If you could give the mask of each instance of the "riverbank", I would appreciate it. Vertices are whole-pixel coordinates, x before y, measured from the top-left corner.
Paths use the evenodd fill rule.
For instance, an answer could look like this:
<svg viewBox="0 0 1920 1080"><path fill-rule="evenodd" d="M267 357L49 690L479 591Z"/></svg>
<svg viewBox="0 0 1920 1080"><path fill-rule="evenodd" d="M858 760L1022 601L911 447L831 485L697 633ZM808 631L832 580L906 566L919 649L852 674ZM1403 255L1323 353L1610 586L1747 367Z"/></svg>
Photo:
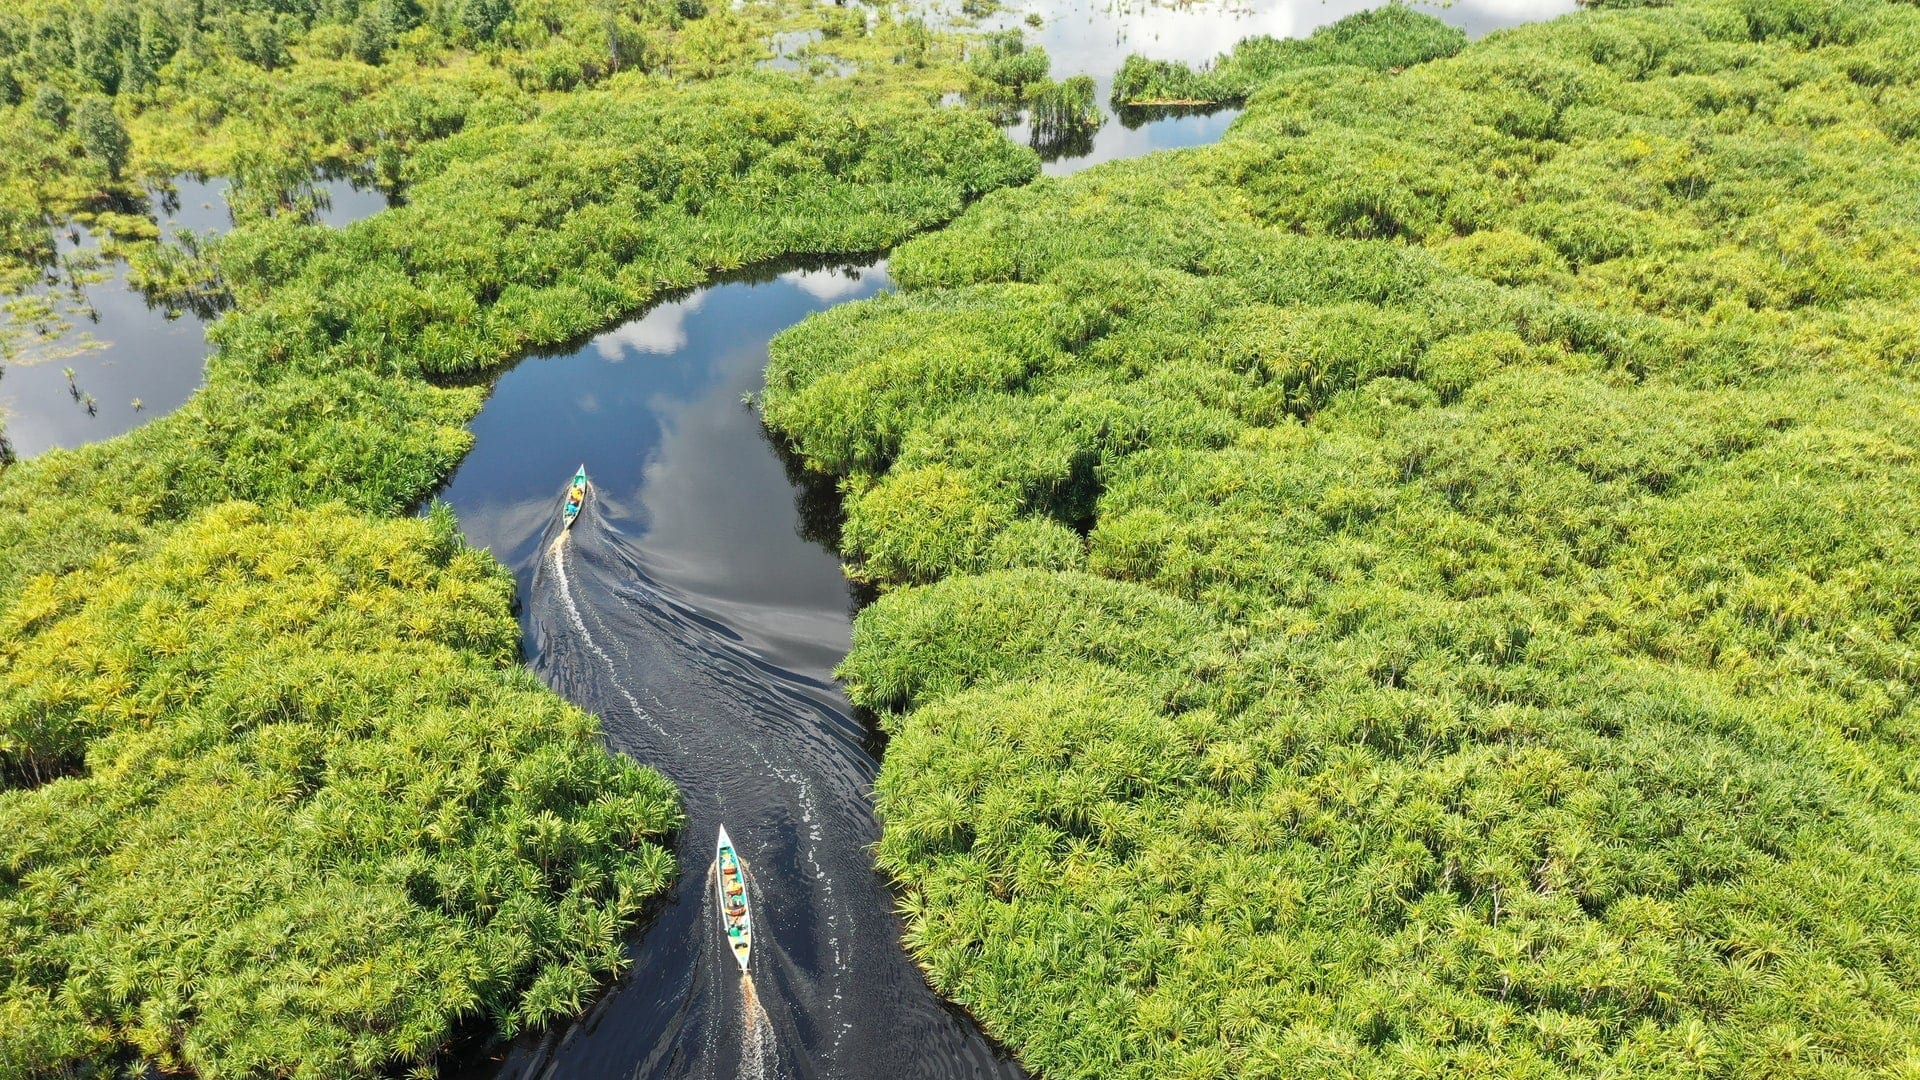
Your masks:
<svg viewBox="0 0 1920 1080"><path fill-rule="evenodd" d="M1920 972L1906 929L1920 914L1920 765L1912 721L1916 520L1913 220L1902 208L1920 176L1911 111L1916 14L1895 3L1797 7L1685 1L1669 8L1584 14L1503 34L1398 73L1316 67L1265 78L1226 141L999 193L890 260L901 294L834 309L776 340L764 415L848 493L843 545L856 573L886 591L860 618L843 677L893 735L879 781L882 867L902 882L911 945L934 983L1049 1076L1305 1076L1490 1070L1556 1076L1821 1068L1883 1073L1920 1054L1910 1023Z"/></svg>

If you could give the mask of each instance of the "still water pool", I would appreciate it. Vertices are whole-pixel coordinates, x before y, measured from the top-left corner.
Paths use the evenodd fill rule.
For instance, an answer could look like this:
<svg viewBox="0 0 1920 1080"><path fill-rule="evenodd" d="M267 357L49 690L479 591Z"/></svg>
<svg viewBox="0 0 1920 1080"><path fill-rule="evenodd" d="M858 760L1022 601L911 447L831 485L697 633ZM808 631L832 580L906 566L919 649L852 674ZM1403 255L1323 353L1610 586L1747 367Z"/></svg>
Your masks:
<svg viewBox="0 0 1920 1080"><path fill-rule="evenodd" d="M101 265L102 280L75 286L64 280L41 290L68 329L49 340L32 341L14 357L0 361L0 429L15 454L26 458L56 447L72 447L109 438L180 407L202 383L208 349L204 315L153 305L128 282L124 263ZM207 236L231 227L226 200L227 180L180 177L170 190L152 193L152 215L167 240L186 228ZM388 195L343 179L315 181L319 222L340 228L388 206ZM63 259L88 256L98 248L86 231L77 228L56 233L57 254Z"/></svg>

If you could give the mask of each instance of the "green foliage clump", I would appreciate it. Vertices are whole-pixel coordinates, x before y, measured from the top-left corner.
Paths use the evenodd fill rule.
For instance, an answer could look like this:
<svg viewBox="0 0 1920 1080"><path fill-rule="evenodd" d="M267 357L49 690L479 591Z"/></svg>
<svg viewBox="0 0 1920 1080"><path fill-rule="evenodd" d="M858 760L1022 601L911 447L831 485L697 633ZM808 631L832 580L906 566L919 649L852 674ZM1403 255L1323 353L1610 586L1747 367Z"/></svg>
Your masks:
<svg viewBox="0 0 1920 1080"><path fill-rule="evenodd" d="M1059 83L1047 81L1027 93L1033 137L1038 142L1056 141L1077 132L1097 129L1103 118L1097 102L1097 89L1091 77L1079 74Z"/></svg>
<svg viewBox="0 0 1920 1080"><path fill-rule="evenodd" d="M66 126L70 112L70 105L65 95L55 86L42 86L35 94L32 106L32 117L51 128L60 129Z"/></svg>
<svg viewBox="0 0 1920 1080"><path fill-rule="evenodd" d="M1467 43L1465 34L1435 17L1417 12L1397 2L1346 17L1303 38L1250 37L1198 72L1185 63L1151 60L1139 54L1129 55L1116 75L1110 97L1114 107L1162 105L1226 105L1243 103L1255 89L1284 72L1325 65L1349 65L1378 70L1395 70L1456 53Z"/></svg>
<svg viewBox="0 0 1920 1080"><path fill-rule="evenodd" d="M506 606L512 583L486 555L462 546L450 515L378 523L336 507L278 514L231 502L201 515L127 564L29 578L6 613L0 647L0 769L41 784L0 794L0 1015L8 1021L0 1055L9 1075L46 1075L131 1052L161 1067L214 1075L359 1075L432 1060L464 1019L516 1029L575 1012L599 979L623 965L624 929L672 873L672 855L656 841L679 822L676 796L661 776L599 750L595 721L540 689L517 663L518 629Z"/></svg>
<svg viewBox="0 0 1920 1080"><path fill-rule="evenodd" d="M1400 72L1299 64L1263 77L1226 140L997 193L891 259L900 293L823 313L776 339L764 413L809 463L842 476L850 569L883 593L861 616L843 677L892 734L877 790L885 822L879 861L899 881L910 944L933 980L1045 1076L1146 1077L1898 1075L1920 1057L1920 727L1914 713L1920 639L1920 415L1916 414L1920 153L1906 126L1920 12L1909 5L1680 0L1667 8L1586 13L1505 33Z"/></svg>
<svg viewBox="0 0 1920 1080"><path fill-rule="evenodd" d="M970 71L986 93L1002 95L1016 101L1022 99L1028 86L1042 82L1048 74L1050 61L1044 48L1027 45L1021 32L1015 29L985 35L969 48L968 63Z"/></svg>
<svg viewBox="0 0 1920 1080"><path fill-rule="evenodd" d="M125 127L115 114L110 100L100 95L92 95L82 100L73 117L75 133L85 154L105 167L111 179L118 180L128 160L131 142Z"/></svg>

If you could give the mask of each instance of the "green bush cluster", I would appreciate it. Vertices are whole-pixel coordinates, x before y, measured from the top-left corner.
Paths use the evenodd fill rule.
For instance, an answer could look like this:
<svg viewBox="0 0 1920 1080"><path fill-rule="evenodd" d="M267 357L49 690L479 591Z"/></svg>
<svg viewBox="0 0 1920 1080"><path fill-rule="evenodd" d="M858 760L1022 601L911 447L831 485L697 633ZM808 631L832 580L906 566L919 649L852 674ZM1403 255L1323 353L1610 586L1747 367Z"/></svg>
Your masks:
<svg viewBox="0 0 1920 1080"><path fill-rule="evenodd" d="M484 376L512 357L603 329L668 290L759 259L872 251L959 213L969 199L1037 172L1037 161L978 114L940 109L910 83L822 82L751 71L677 82L627 71L564 99L488 98L451 79L381 99L421 134L397 161L409 187L408 204L337 231L280 211L250 214L226 237L141 264L150 275L234 305L216 326L206 385L185 407L114 440L0 465L0 999L0 1075L54 1076L119 1064L219 1075L351 1076L433 1062L461 1030L510 1032L577 1012L619 960L637 911L673 870L659 837L678 817L664 780L602 751L594 721L541 690L517 663L510 580L485 555L460 549L451 519L397 520L445 478L467 448ZM280 158L240 156L242 189L273 190Z"/></svg>
<svg viewBox="0 0 1920 1080"><path fill-rule="evenodd" d="M967 61L970 72L979 84L981 92L1001 94L1018 101L1027 86L1043 82L1049 73L1050 61L1044 48L1027 44L1021 31L1014 29L984 35L969 47Z"/></svg>
<svg viewBox="0 0 1920 1080"><path fill-rule="evenodd" d="M1058 83L1048 81L1029 93L1032 132L1035 142L1045 142L1069 137L1075 133L1097 129L1103 118L1097 99L1097 90L1091 76L1077 75Z"/></svg>
<svg viewBox="0 0 1920 1080"><path fill-rule="evenodd" d="M787 76L770 74L667 87L641 82L575 95L531 121L462 133L422 148L407 165L409 203L342 231L278 220L224 242L216 260L243 308L215 331L228 352L275 357L275 369L363 368L411 374L472 372L536 347L559 345L636 309L666 289L694 284L712 272L791 252L846 253L874 250L958 213L967 200L1034 172L1032 155L1005 143L980 115L833 88L815 90Z"/></svg>
<svg viewBox="0 0 1920 1080"><path fill-rule="evenodd" d="M672 876L672 855L656 841L679 822L677 796L660 775L600 751L595 721L544 691L517 664L518 626L507 611L512 582L491 559L460 544L452 517L379 523L334 507L269 516L249 504L226 503L174 533L135 564L34 579L6 611L0 642L0 766L13 777L50 782L0 795L0 1072L16 1077L105 1064L124 1053L204 1075L362 1075L433 1059L465 1022L515 1029L572 1013L624 959L621 929Z"/></svg>
<svg viewBox="0 0 1920 1080"><path fill-rule="evenodd" d="M911 945L933 981L1044 1075L1062 1077L1598 1076L1900 1076L1920 1058L1920 724L1914 711L1920 587L1920 350L1920 149L1910 124L1920 13L1907 4L1682 0L1669 7L1585 13L1501 34L1398 74L1348 65L1290 69L1262 82L1226 141L999 192L891 260L902 292L821 314L776 339L764 413L814 467L842 475L850 567L883 593L860 617L843 677L892 734L880 781L881 865L899 881Z"/></svg>
<svg viewBox="0 0 1920 1080"><path fill-rule="evenodd" d="M401 182L401 165L416 146L461 128L521 120L537 111L542 97L601 84L619 72L704 77L749 67L775 27L819 21L805 6L776 0L707 12L699 0L461 0L424 4L406 0L293 0L265 5L244 0L29 0L0 11L0 295L28 288L51 257L47 220L105 224L119 245L150 238L151 227L130 229L124 211L146 200L142 183L186 172L234 177L236 214L243 217L302 207L316 169L366 175L391 188Z"/></svg>
<svg viewBox="0 0 1920 1080"><path fill-rule="evenodd" d="M1114 107L1164 105L1213 106L1243 103L1254 90L1282 73L1317 66L1348 65L1379 70L1398 69L1456 53L1467 43L1465 33L1432 16L1415 12L1398 2L1344 18L1303 38L1249 37L1199 71L1178 61L1155 61L1136 53L1126 58L1114 81L1110 97Z"/></svg>

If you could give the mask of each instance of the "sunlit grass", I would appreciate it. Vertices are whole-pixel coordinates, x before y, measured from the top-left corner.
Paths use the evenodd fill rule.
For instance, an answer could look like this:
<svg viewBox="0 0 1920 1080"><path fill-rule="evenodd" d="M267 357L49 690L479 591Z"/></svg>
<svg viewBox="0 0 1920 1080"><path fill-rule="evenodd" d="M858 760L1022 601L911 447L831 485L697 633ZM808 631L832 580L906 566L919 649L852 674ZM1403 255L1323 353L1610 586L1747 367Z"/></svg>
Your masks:
<svg viewBox="0 0 1920 1080"><path fill-rule="evenodd" d="M0 795L0 923L10 943L0 960L7 1015L39 1040L3 1054L15 1076L129 1047L153 1062L207 1074L359 1074L434 1058L463 1020L491 1021L509 1031L576 1012L583 991L623 964L623 928L672 874L672 855L656 841L680 821L676 795L659 775L599 751L596 722L544 692L517 664L518 628L505 607L512 585L495 563L458 542L451 517L378 523L335 507L280 516L229 503L197 518L133 565L36 579L6 612L0 647L0 770L38 785Z"/></svg>

